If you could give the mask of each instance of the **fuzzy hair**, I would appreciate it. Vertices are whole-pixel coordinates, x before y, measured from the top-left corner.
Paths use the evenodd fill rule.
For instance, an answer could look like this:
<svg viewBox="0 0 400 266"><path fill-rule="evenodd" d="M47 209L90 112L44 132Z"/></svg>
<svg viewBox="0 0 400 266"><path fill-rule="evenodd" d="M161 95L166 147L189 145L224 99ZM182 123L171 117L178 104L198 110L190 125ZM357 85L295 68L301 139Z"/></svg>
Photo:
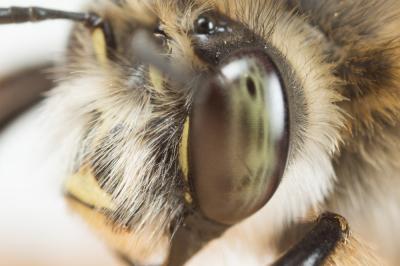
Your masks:
<svg viewBox="0 0 400 266"><path fill-rule="evenodd" d="M400 5L398 1L358 1L344 1L338 4L332 2L322 3L315 1L297 1L298 11L308 16L309 22L321 31L332 48L328 50L329 60L335 65L334 72L342 81L341 94L348 99L338 105L348 114L345 120L345 129L341 133L343 141L334 157L334 167L338 179L334 192L328 197L328 208L346 217L353 228L363 239L374 243L382 255L389 258L396 264L399 257L397 250L400 238L398 221L400 217L399 196L398 188L400 183L399 174L400 165L397 159L399 155L400 81L400 30Z"/></svg>
<svg viewBox="0 0 400 266"><path fill-rule="evenodd" d="M352 234L344 243L341 243L336 247L334 252L328 258L325 263L325 265L330 266L343 266L347 265L362 266L366 265L373 266L383 265L387 265L386 261L376 255L376 250L372 249L369 244L364 239L360 239L357 235Z"/></svg>
<svg viewBox="0 0 400 266"><path fill-rule="evenodd" d="M110 193L117 208L104 213L117 230L128 230L133 236L145 235L148 243L140 243L151 251L153 242L170 236L170 228L180 221L184 210L182 174L178 162L178 148L184 121L192 102L191 87L184 90L168 85L161 88L149 85L147 70L125 55L135 29L140 25L150 26L156 21L160 21L169 37L169 58L194 73L204 71L207 66L194 53L189 32L196 17L207 10L216 10L233 19L240 21L279 51L293 70L291 74L298 82L289 95L291 101L298 104L295 119L297 129L292 135L289 162L282 181L274 196L262 210L229 230L220 238L206 246L191 262L200 265L206 260L218 265L263 265L273 260L275 255L274 242L291 223L306 216L310 212L333 208L350 216L353 208L347 208L352 201L356 207L361 206L360 198L370 190L370 184L358 190L360 182L351 177L355 175L364 180L364 175L374 177L387 165L383 152L389 150L396 159L397 134L385 132L388 124L396 131L398 107L398 55L396 28L397 2L388 1L381 5L376 1L357 1L341 6L339 17L333 4L314 1L315 6L305 5L311 1L214 0L169 1L157 0L152 1L128 0L114 4L106 0L91 9L112 20L118 42L123 44L116 53L117 60L107 66L100 66L94 56L90 33L82 27L77 27L72 35L65 67L61 71L59 86L50 93L45 105L46 118L57 130L56 137L75 140L69 151L68 162L73 162L66 175L72 174L87 165L92 166L102 188ZM363 20L365 12L379 22ZM383 157L379 164L373 164L374 157L367 154ZM392 162L388 174L396 172L397 164ZM367 166L375 170L364 174ZM323 204L329 196L328 208ZM298 103L300 96L304 98L304 102ZM336 180L339 185L335 191Z"/></svg>
<svg viewBox="0 0 400 266"><path fill-rule="evenodd" d="M67 176L86 166L91 166L101 187L111 195L116 208L104 212L115 231L129 231L131 235L127 250L140 244L145 252L150 252L166 235L170 236L170 228L179 224L184 205L182 198L183 177L178 164L178 153L183 123L186 118L191 98L188 90L177 89L168 85L161 88L151 85L144 67L131 60L115 54L117 62L106 66L99 66L94 55L90 33L78 26L72 36L66 64L60 71L59 86L49 93L45 109L58 114L55 128L66 127L80 131L80 144L71 151L71 158L74 163ZM132 37L132 28L149 25L154 26L154 14L162 21L166 31L173 39L169 45L171 53L169 57L195 72L203 67L190 48L190 41L186 33L178 30L181 26L178 16L188 19L188 14L181 14L172 1L156 1L151 5L147 2L131 1L117 6L107 2L101 8L95 7L96 11L113 22L117 40L128 47L131 39L120 37L126 35Z"/></svg>
<svg viewBox="0 0 400 266"><path fill-rule="evenodd" d="M342 124L342 115L335 103L342 100L335 89L339 87L336 79L332 74L332 66L324 62L324 55L313 47L323 47L324 43L322 38L300 18L294 16L289 12L285 12L283 8L278 2L248 1L229 1L229 5L222 5L228 15L241 21L279 49L293 68L295 74L301 82L301 86L294 89L293 97L297 97L303 92L305 96L305 108L300 117L295 119L299 127L293 139L292 148L288 166L282 181L276 193L263 209L251 217L229 230L222 238L215 241L192 261L195 265L201 265L201 261L212 261L213 265L264 265L272 261L275 255L274 242L280 233L295 220L301 219L311 210L316 210L333 188L335 180L335 175L330 159L338 146L340 140L339 131ZM263 18L262 24L255 18ZM239 12L244 6L245 12ZM264 249L270 247L269 253ZM266 33L273 33L268 37ZM290 39L290 44L285 40Z"/></svg>
<svg viewBox="0 0 400 266"><path fill-rule="evenodd" d="M50 94L47 104L49 109L63 115L56 118L62 127L81 131L80 142L77 150L73 172L88 164L92 166L102 187L111 194L117 208L106 214L117 227L129 228L135 236L151 228L152 235L146 235L150 243L167 234L170 226L178 220L183 210L181 173L177 163L180 135L187 110L191 103L191 96L166 85L161 92L150 86L144 86L140 78L147 75L143 68L124 58L106 68L99 66L94 57L88 32L79 27L71 39L67 65L63 71L68 74ZM129 23L146 24L155 14L172 40L170 44L171 58L186 66L194 72L203 70L205 66L194 54L188 34L196 17L206 10L215 9L226 15L243 23L277 49L293 69L292 75L300 82L290 94L294 103L297 96L304 95L305 101L296 115L297 130L293 135L289 163L280 187L269 203L257 214L228 231L220 240L222 249L230 249L229 254L222 258L231 260L236 249L240 249L240 261L247 256L254 261L263 262L265 258L265 250L259 250L263 243L270 241L293 220L303 216L311 209L316 209L333 187L335 177L330 158L338 145L342 116L334 102L342 100L334 88L338 86L330 65L324 62L324 55L316 47L324 47L323 39L301 18L295 16L276 1L197 1L188 2L182 11L174 1L127 1L117 6L106 4L104 9L95 7L98 12L111 19L116 28L116 37L120 42L129 41L120 37L132 34ZM260 232L258 237L252 236L244 241L243 235L251 230Z"/></svg>

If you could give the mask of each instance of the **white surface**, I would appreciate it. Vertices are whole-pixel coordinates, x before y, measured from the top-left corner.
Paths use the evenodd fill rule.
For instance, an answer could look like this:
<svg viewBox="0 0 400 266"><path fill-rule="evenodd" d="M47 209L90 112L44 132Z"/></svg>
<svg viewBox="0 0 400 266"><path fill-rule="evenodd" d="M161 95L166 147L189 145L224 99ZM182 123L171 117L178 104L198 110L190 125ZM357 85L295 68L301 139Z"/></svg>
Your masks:
<svg viewBox="0 0 400 266"><path fill-rule="evenodd" d="M39 61L50 60L56 60L62 57L68 36L69 29L72 23L65 21L45 21L47 22L20 24L16 25L0 25L0 77L8 73L25 65L28 65ZM71 11L79 11L89 1L85 0L64 0L60 1L50 0L0 0L0 7L19 6L40 6L50 8L61 9Z"/></svg>
<svg viewBox="0 0 400 266"><path fill-rule="evenodd" d="M56 165L60 158L54 158L49 151L40 144L46 134L41 124L37 119L37 113L34 111L29 113L4 132L0 132L0 265L96 265L115 265L116 262L107 248L89 229L79 216L71 212L62 196L62 179L56 177L55 173L60 171L47 166ZM19 25L0 25L0 77L18 68L37 62L48 60L55 60L62 57L71 23L62 21L51 21ZM78 11L85 0L52 1L48 0L0 0L0 7L17 6L40 6L74 11Z"/></svg>
<svg viewBox="0 0 400 266"><path fill-rule="evenodd" d="M46 266L58 265L62 266L75 265L114 265L118 263L104 243L92 232L83 220L69 208L64 200L62 190L63 179L60 175L60 166L65 165L63 155L64 146L48 145L48 130L38 118L38 112L33 110L20 119L0 135L0 247L0 265L8 265L12 266L21 265L31 266L35 265Z"/></svg>

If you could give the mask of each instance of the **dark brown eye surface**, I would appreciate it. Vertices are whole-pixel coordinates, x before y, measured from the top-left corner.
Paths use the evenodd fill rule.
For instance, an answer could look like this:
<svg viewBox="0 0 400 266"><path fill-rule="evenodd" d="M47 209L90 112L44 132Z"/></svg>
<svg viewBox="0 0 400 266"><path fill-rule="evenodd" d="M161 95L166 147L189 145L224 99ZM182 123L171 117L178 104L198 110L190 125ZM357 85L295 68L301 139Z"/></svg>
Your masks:
<svg viewBox="0 0 400 266"><path fill-rule="evenodd" d="M231 56L220 64L218 68L219 72L208 85L200 89L192 110L189 140L190 175L189 177L196 201L201 211L207 218L223 224L233 224L249 216L264 206L274 193L281 179L285 168L288 151L289 134L288 123L289 116L284 88L278 71L267 55L262 51L253 51Z"/></svg>

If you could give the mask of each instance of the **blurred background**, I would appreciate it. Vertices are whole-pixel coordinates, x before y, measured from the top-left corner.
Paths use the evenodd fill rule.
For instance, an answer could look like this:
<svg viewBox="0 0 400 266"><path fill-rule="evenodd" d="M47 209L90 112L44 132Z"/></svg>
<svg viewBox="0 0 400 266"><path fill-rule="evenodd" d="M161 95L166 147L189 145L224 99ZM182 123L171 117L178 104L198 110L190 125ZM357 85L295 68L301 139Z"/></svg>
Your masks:
<svg viewBox="0 0 400 266"><path fill-rule="evenodd" d="M91 233L88 227L77 215L73 215L62 197L60 189L60 181L48 176L40 176L40 169L44 156L35 150L34 146L29 143L28 139L34 139L33 132L29 123L35 112L29 112L6 130L0 128L0 266L15 266L86 265L115 265L120 263L111 254L104 244L95 235ZM72 23L67 21L55 20L46 22L8 25L0 25L0 80L19 70L43 62L62 60L67 40ZM38 6L73 11L79 11L83 9L87 0L0 0L0 8L12 6ZM24 127L28 129L21 133L26 135L26 140L15 132ZM34 173L31 169L35 169L39 173Z"/></svg>
<svg viewBox="0 0 400 266"><path fill-rule="evenodd" d="M0 77L22 67L35 63L39 61L54 60L61 57L68 37L68 31L71 26L71 22L60 20L35 23L12 25L1 25L0 30L1 41L0 44ZM52 0L0 0L0 7L17 6L40 6L61 9L71 11L78 11L84 7L87 0L60 0L56 1Z"/></svg>

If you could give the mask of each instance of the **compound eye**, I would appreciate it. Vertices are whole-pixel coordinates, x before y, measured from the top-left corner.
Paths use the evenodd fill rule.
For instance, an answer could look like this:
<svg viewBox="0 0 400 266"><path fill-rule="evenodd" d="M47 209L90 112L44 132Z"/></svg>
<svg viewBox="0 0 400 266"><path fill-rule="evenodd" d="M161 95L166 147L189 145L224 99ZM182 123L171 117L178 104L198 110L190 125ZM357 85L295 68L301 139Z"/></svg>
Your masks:
<svg viewBox="0 0 400 266"><path fill-rule="evenodd" d="M289 116L284 87L277 69L268 56L262 51L255 50L230 56L218 66L219 72L209 84L201 89L196 96L190 119L189 148L189 178L195 201L203 214L210 219L223 224L234 224L246 218L264 206L272 196L277 188L285 169L288 151L289 135L288 122Z"/></svg>

